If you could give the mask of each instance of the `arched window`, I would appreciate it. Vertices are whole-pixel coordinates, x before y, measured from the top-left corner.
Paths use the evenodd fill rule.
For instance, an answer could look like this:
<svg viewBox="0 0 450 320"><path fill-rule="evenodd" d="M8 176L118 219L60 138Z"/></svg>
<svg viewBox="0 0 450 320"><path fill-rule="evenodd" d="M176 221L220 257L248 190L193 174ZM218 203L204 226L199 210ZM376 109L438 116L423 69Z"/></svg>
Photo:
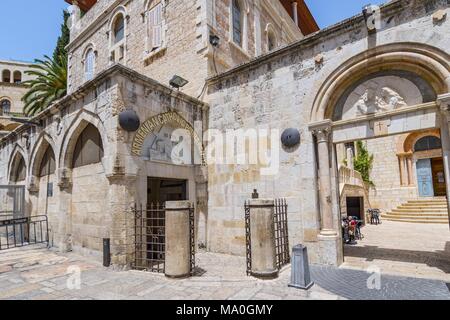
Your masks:
<svg viewBox="0 0 450 320"><path fill-rule="evenodd" d="M18 84L22 82L22 73L19 71L15 71L13 75L14 83Z"/></svg>
<svg viewBox="0 0 450 320"><path fill-rule="evenodd" d="M277 46L277 40L275 35L273 31L269 29L267 37L268 49L269 52L275 50Z"/></svg>
<svg viewBox="0 0 450 320"><path fill-rule="evenodd" d="M11 72L8 70L3 70L2 75L2 82L9 83L11 82Z"/></svg>
<svg viewBox="0 0 450 320"><path fill-rule="evenodd" d="M53 151L51 147L49 146L48 146L45 152L41 162L39 173L39 177L43 177L51 175L55 173L56 167L55 156Z"/></svg>
<svg viewBox="0 0 450 320"><path fill-rule="evenodd" d="M432 150L441 149L442 147L441 140L438 138L434 136L428 136L422 138L417 141L414 147L414 151L416 152Z"/></svg>
<svg viewBox="0 0 450 320"><path fill-rule="evenodd" d="M124 39L125 27L124 18L122 14L119 14L115 19L113 26L114 42L114 44L116 44L120 42Z"/></svg>
<svg viewBox="0 0 450 320"><path fill-rule="evenodd" d="M72 167L76 168L92 164L99 163L103 157L103 146L100 134L98 130L93 125L89 124L82 132L78 138L74 151Z"/></svg>
<svg viewBox="0 0 450 320"><path fill-rule="evenodd" d="M94 76L95 64L95 53L93 49L91 47L86 53L84 62L85 72L85 80L87 81L92 80Z"/></svg>
<svg viewBox="0 0 450 320"><path fill-rule="evenodd" d="M239 0L232 0L232 23L233 41L240 46L244 45L243 44L243 18L241 6Z"/></svg>
<svg viewBox="0 0 450 320"><path fill-rule="evenodd" d="M22 182L26 180L26 168L24 159L21 155L18 160L18 162L17 166L15 170L12 174L11 181L14 182Z"/></svg>
<svg viewBox="0 0 450 320"><path fill-rule="evenodd" d="M4 99L0 101L0 115L6 115L10 113L11 107L11 102L9 100L5 99Z"/></svg>
<svg viewBox="0 0 450 320"><path fill-rule="evenodd" d="M161 1L156 0L151 3L147 12L148 30L148 35L149 51L154 51L162 46L162 19L163 21L162 13L163 13Z"/></svg>

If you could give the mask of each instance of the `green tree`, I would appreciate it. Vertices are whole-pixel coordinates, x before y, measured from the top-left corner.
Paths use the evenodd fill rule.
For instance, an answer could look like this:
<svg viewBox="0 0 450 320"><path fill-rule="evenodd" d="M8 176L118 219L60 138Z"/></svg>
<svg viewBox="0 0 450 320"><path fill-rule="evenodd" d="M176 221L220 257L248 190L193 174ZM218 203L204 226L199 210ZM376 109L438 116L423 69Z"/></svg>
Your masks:
<svg viewBox="0 0 450 320"><path fill-rule="evenodd" d="M364 182L370 186L374 186L374 184L370 177L370 173L373 167L374 156L370 155L366 147L361 140L356 143L357 149L357 155L354 160L354 169L359 172L360 172Z"/></svg>
<svg viewBox="0 0 450 320"><path fill-rule="evenodd" d="M22 100L24 103L24 113L29 117L33 116L49 107L52 103L66 95L67 91L67 52L66 48L70 41L70 31L68 27L68 20L70 16L69 11L63 10L63 22L61 26L61 33L57 41L56 47L53 53L53 58L46 56L43 60L39 59L34 60L36 64L29 69L31 70L24 72L34 78L23 83L29 87L28 92L23 96Z"/></svg>
<svg viewBox="0 0 450 320"><path fill-rule="evenodd" d="M67 56L67 52L66 48L70 41L70 31L68 27L68 19L70 18L70 14L67 10L63 10L63 23L61 26L61 33L57 41L57 44L53 54L53 60L57 61L59 57L63 56Z"/></svg>
<svg viewBox="0 0 450 320"><path fill-rule="evenodd" d="M36 78L23 83L30 88L22 99L24 103L24 113L28 116L33 116L49 107L52 103L66 95L67 89L67 55L63 55L54 60L47 56L46 55L44 60L35 59L36 64L29 70L25 73Z"/></svg>

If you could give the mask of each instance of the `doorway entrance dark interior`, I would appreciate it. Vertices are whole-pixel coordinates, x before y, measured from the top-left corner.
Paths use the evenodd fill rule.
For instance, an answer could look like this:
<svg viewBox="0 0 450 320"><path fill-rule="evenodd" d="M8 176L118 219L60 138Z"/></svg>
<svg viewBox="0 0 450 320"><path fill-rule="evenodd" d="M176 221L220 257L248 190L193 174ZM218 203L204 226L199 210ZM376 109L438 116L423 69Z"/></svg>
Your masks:
<svg viewBox="0 0 450 320"><path fill-rule="evenodd" d="M170 179L152 178L148 178L148 195L147 193L148 204L159 204L163 205L167 201L180 201L187 200L187 180Z"/></svg>
<svg viewBox="0 0 450 320"><path fill-rule="evenodd" d="M364 216L364 198L362 197L348 197L346 198L347 206L347 216L351 216L356 217L361 221Z"/></svg>
<svg viewBox="0 0 450 320"><path fill-rule="evenodd" d="M446 184L444 171L444 167L443 158L435 158L431 160L432 164L431 163L432 167L433 183L434 191L436 197L441 197L446 196Z"/></svg>

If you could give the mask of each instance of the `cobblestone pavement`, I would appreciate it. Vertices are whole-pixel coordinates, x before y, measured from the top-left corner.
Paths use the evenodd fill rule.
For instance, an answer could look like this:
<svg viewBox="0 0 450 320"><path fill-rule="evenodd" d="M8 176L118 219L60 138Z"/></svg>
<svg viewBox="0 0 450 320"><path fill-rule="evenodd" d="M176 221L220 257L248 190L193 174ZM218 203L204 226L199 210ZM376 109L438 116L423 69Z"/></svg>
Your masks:
<svg viewBox="0 0 450 320"><path fill-rule="evenodd" d="M360 299L389 298L406 299L415 297L420 298L440 299L445 298L443 282L391 277L382 277L383 292L368 290L366 285L369 274L353 270L345 270L334 268L312 267L312 273L316 285L308 292L287 287L290 276L290 269L286 267L278 280L268 281L256 280L245 275L245 258L211 253L198 253L197 258L198 271L196 276L190 279L176 280L167 279L161 275L135 271L116 271L104 268L98 263L72 253L62 254L40 247L28 247L0 252L0 299L47 300L63 299L90 300L94 299L109 300L211 300L303 300ZM81 281L79 289L76 288L76 273L78 267L81 272ZM418 293L416 286L427 289Z"/></svg>
<svg viewBox="0 0 450 320"><path fill-rule="evenodd" d="M375 274L370 278L367 272L349 269L318 266L312 267L312 276L317 284L332 293L351 300L450 300L450 288L442 281L384 275L382 275L377 279ZM370 287L375 289L369 289L368 283L369 281Z"/></svg>
<svg viewBox="0 0 450 320"><path fill-rule="evenodd" d="M287 287L290 275L289 269L285 270L277 280L269 281L256 280L245 275L245 258L207 253L201 253L197 255L197 262L199 269L196 276L190 279L178 280L170 280L161 275L136 271L115 271L104 268L100 264L74 254L61 254L41 248L28 247L0 252L0 299L94 299L173 300L185 299L194 300L227 300L266 300L341 299L336 295L332 295L317 286L312 290L307 292ZM75 271L74 266L81 269L81 285L79 290L70 290L67 283L72 284L67 271Z"/></svg>
<svg viewBox="0 0 450 320"><path fill-rule="evenodd" d="M421 224L385 221L381 225L377 226L368 225L361 230L365 238L356 245L345 247L345 262L343 267L360 270L377 267L384 274L441 280L450 283L450 233L448 225L432 224Z"/></svg>

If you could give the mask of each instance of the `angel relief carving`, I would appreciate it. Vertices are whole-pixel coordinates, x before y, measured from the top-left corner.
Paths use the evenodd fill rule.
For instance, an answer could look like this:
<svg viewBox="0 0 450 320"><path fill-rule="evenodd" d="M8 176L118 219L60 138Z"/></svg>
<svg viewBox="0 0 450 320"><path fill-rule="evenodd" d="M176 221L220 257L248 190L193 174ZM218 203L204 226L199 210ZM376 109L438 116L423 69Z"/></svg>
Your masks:
<svg viewBox="0 0 450 320"><path fill-rule="evenodd" d="M378 90L371 88L367 88L365 92L361 97L356 103L354 107L355 107L359 116L366 115L394 110L407 106L407 104L402 96L394 90L388 87L384 87Z"/></svg>

